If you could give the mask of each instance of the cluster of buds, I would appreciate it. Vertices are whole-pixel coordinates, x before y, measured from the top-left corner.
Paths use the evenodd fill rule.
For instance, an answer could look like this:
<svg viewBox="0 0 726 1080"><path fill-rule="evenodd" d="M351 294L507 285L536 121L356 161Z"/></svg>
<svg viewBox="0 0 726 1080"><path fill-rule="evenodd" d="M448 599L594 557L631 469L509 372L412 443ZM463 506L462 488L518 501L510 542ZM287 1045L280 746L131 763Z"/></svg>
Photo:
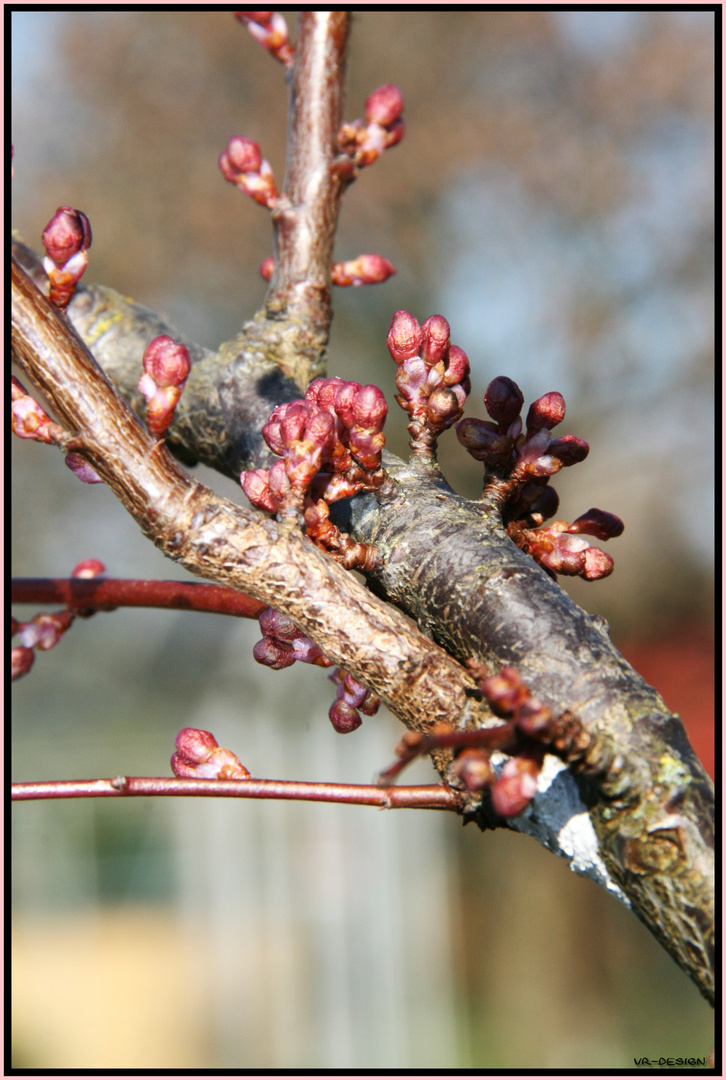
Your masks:
<svg viewBox="0 0 726 1080"><path fill-rule="evenodd" d="M409 430L413 453L426 459L433 458L437 437L459 419L471 388L468 358L464 350L450 342L450 325L442 315L431 315L421 326L410 312L400 310L395 313L388 332L387 345L392 358L397 365L396 385L399 392L396 399L410 417Z"/></svg>
<svg viewBox="0 0 726 1080"><path fill-rule="evenodd" d="M262 432L268 447L281 458L269 469L245 470L240 477L242 488L252 504L273 513L304 512L307 535L347 566L370 566L373 553L368 545L356 544L329 521L329 503L364 491L376 490L384 484L386 475L381 465L381 454L385 440L383 430L387 409L385 398L379 388L341 380L320 378L310 385L305 398L276 407Z"/></svg>
<svg viewBox="0 0 726 1080"><path fill-rule="evenodd" d="M524 400L521 390L513 380L501 375L489 384L483 399L490 421L471 418L461 420L456 426L459 441L475 459L484 462L486 469L484 495L501 506L508 534L522 549L526 551L554 578L558 573L593 580L609 575L614 567L612 558L582 538L583 533L602 539L616 537L623 532L623 522L613 514L593 508L572 523L557 521L543 529L541 524L556 513L559 503L556 492L548 486L549 479L563 468L582 462L589 453L588 443L572 434L553 439L551 432L565 418L565 400L558 392L547 393L531 404L524 426L520 415Z"/></svg>
<svg viewBox="0 0 726 1080"><path fill-rule="evenodd" d="M175 741L176 751L171 758L171 765L174 775L179 778L211 779L216 780L249 779L251 774L242 764L234 753L227 749L220 747L211 733L200 729L184 728L177 735Z"/></svg>
<svg viewBox="0 0 726 1080"><path fill-rule="evenodd" d="M317 645L299 629L289 617L271 608L267 608L259 615L259 623L263 636L254 646L253 653L255 660L259 663L277 670L288 667L298 661L319 666L330 667L333 663L325 657Z"/></svg>
<svg viewBox="0 0 726 1080"><path fill-rule="evenodd" d="M292 65L294 58L294 49L289 40L288 27L282 15L276 11L235 11L235 17L246 26L253 37L273 56L288 67Z"/></svg>
<svg viewBox="0 0 726 1080"><path fill-rule="evenodd" d="M43 266L48 276L50 284L49 300L61 309L65 309L73 296L78 282L85 271L88 261L87 251L91 244L92 238L89 221L85 214L70 207L64 206L59 208L42 233L42 241L47 254L43 261Z"/></svg>
<svg viewBox="0 0 726 1080"><path fill-rule="evenodd" d="M275 670L286 668L298 661L323 667L332 667L332 662L323 655L319 647L297 627L291 618L267 607L259 616L259 622L263 637L253 647L253 654L256 661ZM349 733L361 725L360 711L366 715L374 715L380 706L380 699L351 676L336 667L330 677L337 687L337 697L329 711L329 719L338 733Z"/></svg>
<svg viewBox="0 0 726 1080"><path fill-rule="evenodd" d="M342 153L348 156L356 167L364 167L373 163L385 150L401 141L406 130L402 119L403 101L400 89L395 84L387 84L376 89L368 98L365 105L365 120L358 119L350 123L344 123L338 135L338 145Z"/></svg>
<svg viewBox="0 0 726 1080"><path fill-rule="evenodd" d="M28 672L34 663L36 649L46 651L56 646L78 615L86 617L93 611L81 611L67 608L55 613L40 613L28 622L21 622L13 617L11 621L11 637L17 637L20 644L11 648L11 679L15 680ZM93 578L105 572L105 566L99 560L89 559L81 562L72 571L71 578Z"/></svg>
<svg viewBox="0 0 726 1080"><path fill-rule="evenodd" d="M334 263L331 270L332 283L337 286L358 286L381 283L397 272L392 263L380 255L374 254L362 254L355 259L342 262ZM264 280L270 282L274 269L274 257L268 256L259 267L259 271Z"/></svg>
<svg viewBox="0 0 726 1080"><path fill-rule="evenodd" d="M369 717L375 715L380 707L381 702L377 695L358 682L352 675L346 673L339 667L329 677L337 686L337 697L329 711L329 718L335 730L339 733L345 734L356 730L362 723L360 712Z"/></svg>
<svg viewBox="0 0 726 1080"><path fill-rule="evenodd" d="M398 758L379 778L379 784L386 786L394 780L405 766L421 754L443 749L454 750L455 756L448 775L473 795L488 789L492 809L499 817L512 817L521 813L533 799L538 789L537 780L547 752L555 754L569 764L583 769L591 739L580 721L567 711L556 717L540 699L532 695L514 666L504 666L499 673L479 681L480 688L493 713L506 722L492 727L472 729L457 729L449 723L436 723L429 735L408 731L396 748ZM508 755L500 769L491 762L493 753Z"/></svg>
<svg viewBox="0 0 726 1080"><path fill-rule="evenodd" d="M177 403L180 398L190 371L190 362L187 348L166 335L160 335L153 339L146 348L143 355L144 373L139 380L138 386L147 401L147 426L150 433L160 440L164 437L173 419Z"/></svg>
<svg viewBox="0 0 726 1080"><path fill-rule="evenodd" d="M72 445L73 441L68 432L50 418L43 408L28 394L25 388L17 378L11 375L11 428L13 433L21 438L30 439L61 447ZM88 484L103 483L102 479L89 463L77 453L68 453L65 458L65 463L78 478Z"/></svg>
<svg viewBox="0 0 726 1080"><path fill-rule="evenodd" d="M225 151L219 156L219 166L226 180L237 186L239 190L251 196L255 201L271 210L277 205L278 195L271 166L267 160L262 157L260 148L257 142L243 136L234 136L230 140Z"/></svg>

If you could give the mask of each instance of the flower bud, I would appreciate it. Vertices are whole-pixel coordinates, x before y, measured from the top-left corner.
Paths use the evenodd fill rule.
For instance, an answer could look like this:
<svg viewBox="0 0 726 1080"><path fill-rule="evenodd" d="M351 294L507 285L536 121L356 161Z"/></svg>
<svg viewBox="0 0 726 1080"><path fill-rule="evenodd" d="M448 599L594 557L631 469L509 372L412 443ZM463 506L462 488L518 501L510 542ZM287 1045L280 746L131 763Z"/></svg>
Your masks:
<svg viewBox="0 0 726 1080"><path fill-rule="evenodd" d="M548 453L559 460L564 467L576 464L584 460L589 455L589 444L584 440L572 435L566 435L556 439L551 439L548 448Z"/></svg>
<svg viewBox="0 0 726 1080"><path fill-rule="evenodd" d="M449 349L448 362L446 367L445 380L445 385L450 386L468 383L468 387L465 386L465 392L468 394L470 390L470 380L469 382L470 367L468 357L465 351L456 345L451 345Z"/></svg>
<svg viewBox="0 0 726 1080"><path fill-rule="evenodd" d="M253 646L253 657L257 663L278 670L292 666L296 660L291 644L279 640L271 637L264 637Z"/></svg>
<svg viewBox="0 0 726 1080"><path fill-rule="evenodd" d="M513 422L519 415L524 402L523 394L517 384L512 380L504 376L496 377L489 385L484 395L484 404L489 415L502 426L506 426Z"/></svg>
<svg viewBox="0 0 726 1080"><path fill-rule="evenodd" d="M353 402L353 419L356 425L364 428L379 430L383 427L387 414L387 404L383 392L375 385L369 384L357 390Z"/></svg>
<svg viewBox="0 0 726 1080"><path fill-rule="evenodd" d="M608 576L612 573L614 566L614 561L610 555L598 548L588 547L585 553L584 568L580 575L586 580L597 580Z"/></svg>
<svg viewBox="0 0 726 1080"><path fill-rule="evenodd" d="M104 483L103 479L89 463L84 458L77 454L73 453L68 453L64 460L66 465L75 475L78 479L87 484L91 484Z"/></svg>
<svg viewBox="0 0 726 1080"><path fill-rule="evenodd" d="M428 400L427 417L430 423L434 428L442 430L451 426L461 414L462 408L456 395L452 389L442 387L433 391Z"/></svg>
<svg viewBox="0 0 726 1080"><path fill-rule="evenodd" d="M408 311L400 310L395 313L388 332L387 345L392 358L396 364L402 364L405 360L419 355L422 346L423 336L419 323Z"/></svg>
<svg viewBox="0 0 726 1080"><path fill-rule="evenodd" d="M71 572L71 578L88 579L93 579L105 573L106 569L105 565L100 561L96 559L87 559L78 563Z"/></svg>
<svg viewBox="0 0 726 1080"><path fill-rule="evenodd" d="M268 256L259 266L258 271L264 280L268 282L271 281L274 270L274 256Z"/></svg>
<svg viewBox="0 0 726 1080"><path fill-rule="evenodd" d="M183 387L190 372L190 363L188 351L184 345L175 341L167 335L160 335L153 339L147 346L143 355L143 363L145 372L150 376L158 387Z"/></svg>
<svg viewBox="0 0 726 1080"><path fill-rule="evenodd" d="M260 171L263 160L259 144L255 141L243 136L234 136L229 141L226 149L219 158L219 166L226 179L232 183L237 183L244 174L251 172L256 173Z"/></svg>
<svg viewBox="0 0 726 1080"><path fill-rule="evenodd" d="M206 731L186 727L178 733L175 742L177 749L171 759L172 772L180 778L215 779L249 779L250 772L243 766L235 754L224 748L219 747L213 735Z"/></svg>
<svg viewBox="0 0 726 1080"><path fill-rule="evenodd" d="M502 817L514 817L523 811L537 792L537 776L540 770L540 764L528 757L520 756L507 760L491 789L491 802L495 813Z"/></svg>
<svg viewBox="0 0 726 1080"><path fill-rule="evenodd" d="M329 718L335 730L339 733L344 734L352 732L362 725L362 721L357 709L340 699L336 699L329 711Z"/></svg>
<svg viewBox="0 0 726 1080"><path fill-rule="evenodd" d="M421 327L423 342L421 355L429 367L446 358L450 343L450 327L448 322L442 315L432 315L427 318Z"/></svg>
<svg viewBox="0 0 726 1080"><path fill-rule="evenodd" d="M605 540L619 536L624 532L624 525L622 521L617 515L594 508L590 508L585 514L579 516L569 527L568 532L573 534L582 533L594 536L601 540Z"/></svg>
<svg viewBox="0 0 726 1080"><path fill-rule="evenodd" d="M550 430L562 422L565 416L565 402L563 396L557 392L551 392L544 395L531 404L527 416L526 425L528 438L543 428Z"/></svg>
<svg viewBox="0 0 726 1080"><path fill-rule="evenodd" d="M49 257L58 267L62 267L78 252L87 250L91 246L92 238L89 221L85 214L68 206L60 206L44 230L42 236L42 242Z"/></svg>
<svg viewBox="0 0 726 1080"><path fill-rule="evenodd" d="M529 697L529 690L523 682L518 671L514 666L506 665L496 674L486 678L480 682L480 688L495 715L502 717L509 717L519 705Z"/></svg>
<svg viewBox="0 0 726 1080"><path fill-rule="evenodd" d="M337 286L359 286L369 284L381 283L397 272L392 263L378 254L363 254L352 260L333 264L331 274L333 284Z"/></svg>
<svg viewBox="0 0 726 1080"><path fill-rule="evenodd" d="M483 790L491 784L495 777L489 757L483 750L473 749L464 749L457 756L450 770L452 775L459 778L468 792L475 793Z"/></svg>
<svg viewBox="0 0 726 1080"><path fill-rule="evenodd" d="M400 90L395 84L386 84L376 89L367 99L365 105L365 116L368 123L374 123L384 127L389 127L400 117L403 110L403 98Z"/></svg>

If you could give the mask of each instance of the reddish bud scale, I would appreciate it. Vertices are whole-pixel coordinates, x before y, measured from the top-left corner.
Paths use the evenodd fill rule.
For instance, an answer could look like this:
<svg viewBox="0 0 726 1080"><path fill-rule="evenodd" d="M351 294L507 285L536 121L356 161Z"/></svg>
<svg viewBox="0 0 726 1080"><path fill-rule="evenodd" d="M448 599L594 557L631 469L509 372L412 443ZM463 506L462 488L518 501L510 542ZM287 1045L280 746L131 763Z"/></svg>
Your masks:
<svg viewBox="0 0 726 1080"><path fill-rule="evenodd" d="M241 190L269 209L273 209L277 202L278 195L272 170L268 162L262 157L259 145L255 141L242 136L234 136L229 142L226 149L220 156L218 160L219 167L227 181L234 184Z"/></svg>
<svg viewBox="0 0 726 1080"><path fill-rule="evenodd" d="M363 254L352 260L333 264L331 275L333 284L337 286L358 286L381 283L397 272L393 264L378 254Z"/></svg>
<svg viewBox="0 0 726 1080"><path fill-rule="evenodd" d="M244 767L235 754L224 748L219 747L212 733L199 729L185 728L178 733L175 742L177 750L172 756L171 761L172 770L177 777L184 778L211 779L249 779L250 772Z"/></svg>
<svg viewBox="0 0 726 1080"><path fill-rule="evenodd" d="M71 578L90 579L95 578L105 573L106 569L105 565L99 560L95 559L87 559L78 563L71 572Z"/></svg>
<svg viewBox="0 0 726 1080"><path fill-rule="evenodd" d="M29 672L34 662L35 658L34 649L24 646L12 647L11 654L11 681L21 677Z"/></svg>
<svg viewBox="0 0 726 1080"><path fill-rule="evenodd" d="M60 206L42 233L42 241L48 256L60 269L75 255L91 247L92 237L90 224L85 214L68 206Z"/></svg>

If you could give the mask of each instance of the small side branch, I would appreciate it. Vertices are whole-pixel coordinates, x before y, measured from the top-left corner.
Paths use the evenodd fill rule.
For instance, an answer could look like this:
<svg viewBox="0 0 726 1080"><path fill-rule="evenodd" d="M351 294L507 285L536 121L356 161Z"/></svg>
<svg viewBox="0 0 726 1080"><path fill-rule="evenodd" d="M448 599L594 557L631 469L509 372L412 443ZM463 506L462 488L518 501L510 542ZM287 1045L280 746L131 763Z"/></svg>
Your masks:
<svg viewBox="0 0 726 1080"><path fill-rule="evenodd" d="M460 810L460 797L445 785L423 785L383 788L373 785L363 785L271 780L211 780L119 776L105 779L16 783L12 785L12 801L74 798L134 796L190 796L292 800L377 806L382 809L421 809Z"/></svg>

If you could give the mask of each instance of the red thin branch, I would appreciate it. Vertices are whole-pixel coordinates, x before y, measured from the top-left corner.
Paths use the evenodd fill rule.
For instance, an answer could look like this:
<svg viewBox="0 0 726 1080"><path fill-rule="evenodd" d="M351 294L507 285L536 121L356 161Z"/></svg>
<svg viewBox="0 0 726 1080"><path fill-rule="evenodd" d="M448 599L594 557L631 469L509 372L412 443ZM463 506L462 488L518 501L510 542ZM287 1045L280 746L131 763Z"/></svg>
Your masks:
<svg viewBox="0 0 726 1080"><path fill-rule="evenodd" d="M266 608L266 604L232 588L191 582L96 578L92 579L73 578L69 579L17 578L12 580L12 603L35 604L61 604L72 609L111 610L118 607L146 607L201 611L246 618L256 618Z"/></svg>
<svg viewBox="0 0 726 1080"><path fill-rule="evenodd" d="M132 796L196 796L295 800L377 806L384 809L417 808L457 810L460 804L459 796L451 789L442 785L424 785L383 788L373 785L356 785L310 782L267 780L201 780L191 779L118 776L111 779L31 782L12 784L12 801L69 798Z"/></svg>

